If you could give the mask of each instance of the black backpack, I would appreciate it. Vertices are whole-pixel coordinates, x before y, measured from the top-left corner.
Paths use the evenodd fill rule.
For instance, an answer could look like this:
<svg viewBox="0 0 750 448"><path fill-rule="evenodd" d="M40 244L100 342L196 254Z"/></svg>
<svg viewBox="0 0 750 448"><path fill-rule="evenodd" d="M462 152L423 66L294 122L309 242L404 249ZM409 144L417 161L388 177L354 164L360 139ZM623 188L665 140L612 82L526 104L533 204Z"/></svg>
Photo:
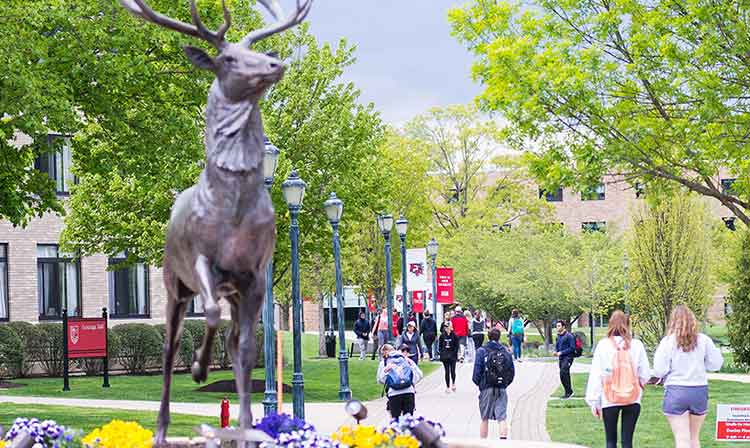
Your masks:
<svg viewBox="0 0 750 448"><path fill-rule="evenodd" d="M499 388L507 388L513 382L515 373L512 367L512 361L509 352L504 349L492 349L485 347L486 352L484 370L484 378L486 387Z"/></svg>

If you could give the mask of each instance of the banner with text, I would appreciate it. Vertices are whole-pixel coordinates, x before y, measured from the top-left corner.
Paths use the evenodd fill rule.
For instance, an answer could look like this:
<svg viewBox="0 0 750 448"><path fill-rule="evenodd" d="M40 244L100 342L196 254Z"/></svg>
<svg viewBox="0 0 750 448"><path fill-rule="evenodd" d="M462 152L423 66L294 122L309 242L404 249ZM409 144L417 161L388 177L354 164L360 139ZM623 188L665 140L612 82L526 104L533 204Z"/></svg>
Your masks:
<svg viewBox="0 0 750 448"><path fill-rule="evenodd" d="M437 303L452 304L454 301L454 275L453 268L447 267L439 267L436 269L437 283Z"/></svg>
<svg viewBox="0 0 750 448"><path fill-rule="evenodd" d="M422 291L427 290L430 286L427 281L427 257L425 248L420 248L416 249L407 249L406 254L407 280L407 290L412 291Z"/></svg>
<svg viewBox="0 0 750 448"><path fill-rule="evenodd" d="M67 345L69 358L102 358L107 357L107 323L105 318L69 318L67 321Z"/></svg>
<svg viewBox="0 0 750 448"><path fill-rule="evenodd" d="M741 441L745 440L750 441L750 404L744 405L728 404L719 404L717 407L716 432L716 441Z"/></svg>

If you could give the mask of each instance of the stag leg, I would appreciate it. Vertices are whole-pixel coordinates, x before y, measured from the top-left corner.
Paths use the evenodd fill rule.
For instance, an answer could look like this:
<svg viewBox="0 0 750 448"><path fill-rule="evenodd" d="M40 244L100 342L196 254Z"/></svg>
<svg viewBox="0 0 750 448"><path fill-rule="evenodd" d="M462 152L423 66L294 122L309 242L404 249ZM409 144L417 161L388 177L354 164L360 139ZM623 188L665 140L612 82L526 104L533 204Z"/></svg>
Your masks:
<svg viewBox="0 0 750 448"><path fill-rule="evenodd" d="M239 421L241 429L251 429L253 420L251 406L251 377L257 354L257 348L255 331L259 315L260 307L263 302L265 286L262 276L255 276L253 282L239 302L239 320L235 321L235 325L239 325L239 345L238 349L239 363L238 371L234 370L240 402L240 412Z"/></svg>
<svg viewBox="0 0 750 448"><path fill-rule="evenodd" d="M167 429L170 422L170 411L169 407L172 376L174 364L174 358L179 348L179 343L183 330L183 322L187 307L187 303L179 300L175 291L168 291L168 299L166 312L167 322L164 347L163 364L163 376L164 374L161 402L157 422L157 430L154 443L158 446L165 443Z"/></svg>
<svg viewBox="0 0 750 448"><path fill-rule="evenodd" d="M199 282L200 290L200 294L204 302L204 310L206 318L206 331L202 342L202 346L195 352L193 365L191 370L194 381L199 383L206 380L211 358L212 343L220 321L220 308L213 291L215 283L211 272L210 263L204 255L198 255L196 262L195 267Z"/></svg>

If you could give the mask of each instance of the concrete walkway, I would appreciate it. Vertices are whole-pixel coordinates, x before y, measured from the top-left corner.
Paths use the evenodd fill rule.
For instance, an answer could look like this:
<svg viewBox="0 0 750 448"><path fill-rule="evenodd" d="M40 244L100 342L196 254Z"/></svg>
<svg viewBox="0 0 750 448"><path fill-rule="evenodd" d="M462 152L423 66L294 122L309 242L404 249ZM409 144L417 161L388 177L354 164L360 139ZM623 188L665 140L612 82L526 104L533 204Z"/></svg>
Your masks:
<svg viewBox="0 0 750 448"><path fill-rule="evenodd" d="M508 389L510 403L508 412L511 438L517 442L511 446L537 447L548 446L543 442L550 441L545 426L547 398L559 385L556 365L551 363L528 361L516 364L516 375L514 383ZM458 364L457 373L457 392L446 393L443 378L443 368L439 369L417 385L416 414L443 423L449 438L477 438L480 419L478 407L478 392L471 380L472 364ZM0 396L0 402L27 404L38 404L115 409L158 411L159 402L152 401L129 401L7 396ZM306 419L322 432L331 433L342 425L354 422L344 414L342 403L308 403L306 407ZM172 413L206 416L215 421L219 413L219 404L171 403ZM380 424L387 422L389 417L385 408L385 398L366 402L369 412L366 424ZM252 408L255 416L262 416L262 405L256 402ZM493 424L490 429L490 437L497 439L497 426ZM540 442L526 445L518 445L517 440L524 440ZM284 402L284 411L291 414L291 402ZM234 417L239 413L238 405L232 405L231 412Z"/></svg>

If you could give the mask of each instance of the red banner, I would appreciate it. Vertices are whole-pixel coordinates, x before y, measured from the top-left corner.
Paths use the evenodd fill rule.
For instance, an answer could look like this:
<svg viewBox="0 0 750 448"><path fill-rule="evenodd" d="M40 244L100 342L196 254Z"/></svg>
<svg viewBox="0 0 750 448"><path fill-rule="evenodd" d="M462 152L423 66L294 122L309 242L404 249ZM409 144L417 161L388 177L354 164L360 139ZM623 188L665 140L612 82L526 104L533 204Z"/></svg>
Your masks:
<svg viewBox="0 0 750 448"><path fill-rule="evenodd" d="M107 329L107 323L105 318L69 318L67 322L67 336L68 358L102 358L107 357L107 341L106 337Z"/></svg>
<svg viewBox="0 0 750 448"><path fill-rule="evenodd" d="M413 312L418 313L424 313L424 291L412 291L412 300Z"/></svg>
<svg viewBox="0 0 750 448"><path fill-rule="evenodd" d="M437 303L452 304L454 301L454 275L453 268L447 267L438 267L436 270L437 282Z"/></svg>

